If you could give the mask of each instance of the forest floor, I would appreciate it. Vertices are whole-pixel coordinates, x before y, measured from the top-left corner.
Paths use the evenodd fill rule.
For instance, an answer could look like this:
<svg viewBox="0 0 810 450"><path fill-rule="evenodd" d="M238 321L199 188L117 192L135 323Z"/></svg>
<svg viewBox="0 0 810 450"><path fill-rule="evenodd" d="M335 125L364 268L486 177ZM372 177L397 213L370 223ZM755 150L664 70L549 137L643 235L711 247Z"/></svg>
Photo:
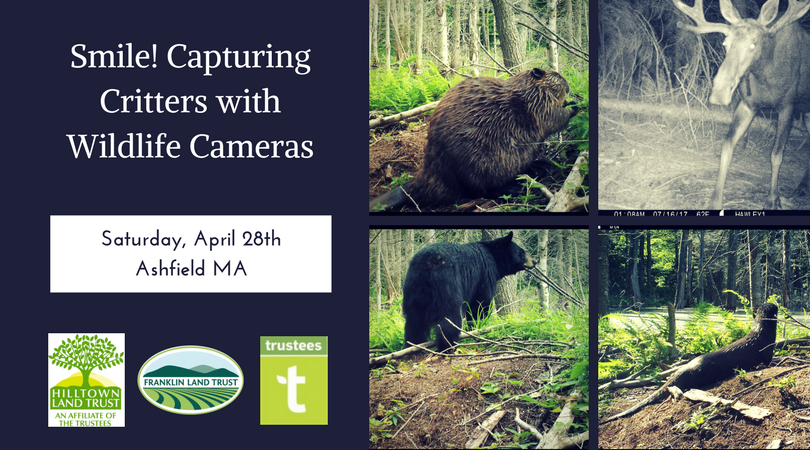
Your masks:
<svg viewBox="0 0 810 450"><path fill-rule="evenodd" d="M370 448L463 448L482 423L499 409L486 409L505 401L497 394L510 393L510 399L501 407L506 412L480 447L495 445L499 447L509 446L515 448L535 447L537 439L518 426L514 419L517 407L522 420L544 433L552 427L559 414L550 412L548 408L522 400L517 397L536 391L549 381L550 373L557 374L569 363L546 359L526 358L493 361L475 365L468 364L471 358L441 357L423 352L404 361L389 363L399 368L393 372L386 368L369 371L369 430ZM372 420L382 421L398 413L397 423L378 428L371 427ZM482 393L482 385L489 382L498 383L498 393ZM537 401L554 399L556 394L544 392ZM575 425L569 431L574 434L584 431ZM390 437L381 437L383 432Z"/></svg>
<svg viewBox="0 0 810 450"><path fill-rule="evenodd" d="M600 210L689 210L710 209L709 204L718 175L722 142L728 129L728 125L720 124L713 130L695 130L695 135L685 126L675 127L645 118L634 122L634 115L610 111L600 111L599 121L598 188ZM759 132L750 130L736 146L724 187L724 209L739 210L766 210L771 174L770 153L775 141L775 131ZM790 197L799 184L807 168L810 145L805 132L801 136L791 135L785 148L778 183L782 210L810 210L810 196ZM797 120L795 126L802 128Z"/></svg>
<svg viewBox="0 0 810 450"><path fill-rule="evenodd" d="M393 177L401 177L403 173L415 176L423 160L425 146L427 142L427 116L423 115L417 118L369 130L369 200L387 192ZM548 154L535 161L526 173L545 186L554 194L559 190L566 178L579 153L573 145L556 146L552 154ZM526 194L526 188L516 181L512 185L505 187L500 194L511 194L513 199L508 201L500 198L459 199L458 205L437 205L421 208L421 212L470 212L524 210L515 206L516 197ZM541 197L527 202L534 207L533 211L542 210L549 201L535 188L532 194ZM420 212L414 206L402 208L401 212ZM564 170L559 169L549 158L568 168ZM552 151L545 143L541 144L547 151Z"/></svg>
<svg viewBox="0 0 810 450"><path fill-rule="evenodd" d="M674 403L671 397L660 403L648 406L632 416L616 420L599 427L599 448L739 448L765 448L774 440L781 439L780 445L772 448L810 448L810 367L777 376L787 368L799 365L789 362L780 366L747 373L745 380L734 378L702 388L716 396L728 399L735 399L735 393L771 376L778 380L795 375L795 386L788 391L794 396L788 399L781 395L778 388L764 384L743 395L739 401L754 406L770 410L771 414L760 420L750 419L735 411L727 410L715 418L700 425L698 431L684 432L677 431L672 428L681 421L689 420L691 415L709 404L696 402L684 398ZM652 393L654 388L637 388L614 391L609 395L620 399L611 403L609 408L600 412L603 418L625 410Z"/></svg>

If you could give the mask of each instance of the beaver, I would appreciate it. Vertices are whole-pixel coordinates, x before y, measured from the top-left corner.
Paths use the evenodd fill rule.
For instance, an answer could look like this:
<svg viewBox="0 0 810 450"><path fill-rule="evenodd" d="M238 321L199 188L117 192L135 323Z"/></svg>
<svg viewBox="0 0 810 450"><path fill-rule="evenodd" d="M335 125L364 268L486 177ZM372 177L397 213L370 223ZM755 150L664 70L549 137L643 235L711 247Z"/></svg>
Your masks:
<svg viewBox="0 0 810 450"><path fill-rule="evenodd" d="M632 415L649 405L656 403L664 399L668 392L668 387L675 386L685 391L691 388L710 384L733 376L735 369L751 370L761 363L767 366L772 362L777 324L775 319L778 311L778 306L770 302L762 305L757 309L755 322L750 332L744 337L716 351L697 357L677 370L661 387L652 394L632 407L620 413L603 420L600 424L604 424L620 418Z"/></svg>
<svg viewBox="0 0 810 450"><path fill-rule="evenodd" d="M557 72L534 68L520 73L506 80L489 77L467 78L448 90L430 117L428 137L421 169L411 181L371 200L368 211L391 210L411 202L408 195L418 204L446 204L463 197L475 198L490 194L511 182L540 156L540 145L549 135L561 131L578 111L576 102L565 102L569 92L569 83Z"/></svg>

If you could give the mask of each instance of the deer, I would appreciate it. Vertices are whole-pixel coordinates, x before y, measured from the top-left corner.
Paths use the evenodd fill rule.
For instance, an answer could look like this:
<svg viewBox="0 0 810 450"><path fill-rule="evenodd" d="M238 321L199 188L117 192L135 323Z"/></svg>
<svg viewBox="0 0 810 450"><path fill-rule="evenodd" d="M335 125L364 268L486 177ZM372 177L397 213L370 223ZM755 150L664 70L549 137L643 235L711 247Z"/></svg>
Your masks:
<svg viewBox="0 0 810 450"><path fill-rule="evenodd" d="M743 19L730 0L720 0L721 14L729 24L708 22L704 19L703 0L695 0L693 8L678 0L672 0L676 7L694 21L695 26L678 22L678 27L699 34L718 32L726 35L723 45L727 53L713 81L709 103L728 107L735 89L741 98L733 113L733 119L722 146L719 173L710 202L710 209L722 210L725 181L736 144L748 129L756 112L763 109L775 111L778 116L776 128L776 141L771 153L771 180L766 209L776 210L781 207L777 186L778 175L782 162L784 148L793 123L794 113L802 114L806 128L810 133L810 34L803 29L798 22L810 9L810 1L788 0L788 8L777 21L779 0L769 0L762 6L757 19ZM810 166L805 176L810 175Z"/></svg>

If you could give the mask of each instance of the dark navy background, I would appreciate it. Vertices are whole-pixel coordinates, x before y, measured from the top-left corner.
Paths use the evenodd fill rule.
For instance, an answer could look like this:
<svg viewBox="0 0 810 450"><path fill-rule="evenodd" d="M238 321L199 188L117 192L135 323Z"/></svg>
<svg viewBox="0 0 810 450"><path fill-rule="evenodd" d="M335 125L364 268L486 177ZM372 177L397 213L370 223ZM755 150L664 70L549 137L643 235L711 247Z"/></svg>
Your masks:
<svg viewBox="0 0 810 450"><path fill-rule="evenodd" d="M353 449L367 447L367 255L369 226L511 228L591 225L591 286L597 286L597 224L666 227L801 225L806 218L646 218L583 217L507 216L369 216L367 212L367 2L289 1L273 2L139 2L134 4L42 2L6 5L2 15L2 69L4 83L0 177L2 185L2 337L5 344L2 370L5 441L33 446L58 445L67 448L226 447L319 448L329 444ZM308 214L332 215L332 294L49 294L49 219L50 215L273 215ZM47 333L126 333L126 428L67 429L47 427ZM329 336L329 426L259 426L259 337L274 335ZM136 377L141 365L156 352L178 345L204 345L223 351L236 360L246 376L243 391L233 403L219 411L199 416L173 415L151 406L138 392ZM217 69L207 78L197 69L172 69L165 60L169 47L179 42L197 50L265 50L268 42L277 50L310 50L311 74L298 76L292 69ZM180 159L75 159L65 134L115 133L118 139L129 133L162 133L182 144ZM188 140L199 132L221 140L313 140L314 157L308 159L195 159L188 151ZM207 95L206 114L107 114L99 106L99 95L110 87L130 96L136 89L165 95ZM158 69L71 69L71 46L82 42L88 49L107 50L131 42L137 51L158 44ZM282 114L221 114L215 96L257 92L265 87L280 98ZM597 207L597 133L592 137L590 184L593 210ZM596 130L596 70L592 71L592 124ZM591 45L592 67L596 65L597 34L594 26ZM327 257L329 249L310 255L313 261ZM591 2L591 23L596 23L597 2ZM595 328L592 323L591 349L597 349ZM590 411L595 436L597 407Z"/></svg>
<svg viewBox="0 0 810 450"><path fill-rule="evenodd" d="M147 446L197 448L268 446L276 448L322 448L327 439L348 448L363 448L367 441L366 280L368 220L366 206L367 2L233 2L208 5L204 2L102 3L85 6L72 2L35 3L4 8L3 193L3 334L7 352L3 370L6 412L3 428L8 440L39 446L130 448ZM332 294L49 294L49 215L104 215L274 215L309 214L332 215ZM106 429L47 428L47 334L56 332L126 332L126 427ZM259 426L259 337L265 335L325 335L329 337L329 426ZM239 363L246 377L242 393L230 406L209 415L185 416L167 413L150 405L138 391L136 377L141 365L154 354L169 347L190 344L208 346L227 353ZM311 73L300 77L291 69L215 69L209 78L200 70L171 68L165 54L176 42L198 50L264 50L269 42L275 50L310 50ZM182 147L179 159L75 159L65 134L113 133L120 139L127 133L168 133L168 140L179 140ZM201 132L221 140L313 140L311 159L195 159L188 151L190 137ZM98 105L102 91L118 88L127 96L136 90L167 95L207 95L207 114L107 114ZM71 69L71 46L82 42L88 49L107 50L131 42L136 50L158 44L158 69ZM280 99L282 114L222 114L214 96L259 92L265 86ZM308 256L314 261L328 257L330 248Z"/></svg>

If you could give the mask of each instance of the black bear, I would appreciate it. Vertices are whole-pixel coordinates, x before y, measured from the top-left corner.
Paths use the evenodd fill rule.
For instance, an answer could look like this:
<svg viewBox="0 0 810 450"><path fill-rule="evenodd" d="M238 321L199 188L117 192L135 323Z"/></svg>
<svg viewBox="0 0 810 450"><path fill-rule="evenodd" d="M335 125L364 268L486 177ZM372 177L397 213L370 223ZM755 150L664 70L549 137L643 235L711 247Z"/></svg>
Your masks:
<svg viewBox="0 0 810 450"><path fill-rule="evenodd" d="M468 320L487 312L496 290L496 284L503 277L534 267L534 262L524 250L512 241L514 233L510 232L507 236L497 239L464 244L437 243L425 247L416 253L412 259L404 283L402 308L406 319L405 330L405 340L415 344L427 341L431 327L436 326L436 339L438 351L444 351L459 341L460 331L445 321L445 317L460 328L463 309Z"/></svg>

